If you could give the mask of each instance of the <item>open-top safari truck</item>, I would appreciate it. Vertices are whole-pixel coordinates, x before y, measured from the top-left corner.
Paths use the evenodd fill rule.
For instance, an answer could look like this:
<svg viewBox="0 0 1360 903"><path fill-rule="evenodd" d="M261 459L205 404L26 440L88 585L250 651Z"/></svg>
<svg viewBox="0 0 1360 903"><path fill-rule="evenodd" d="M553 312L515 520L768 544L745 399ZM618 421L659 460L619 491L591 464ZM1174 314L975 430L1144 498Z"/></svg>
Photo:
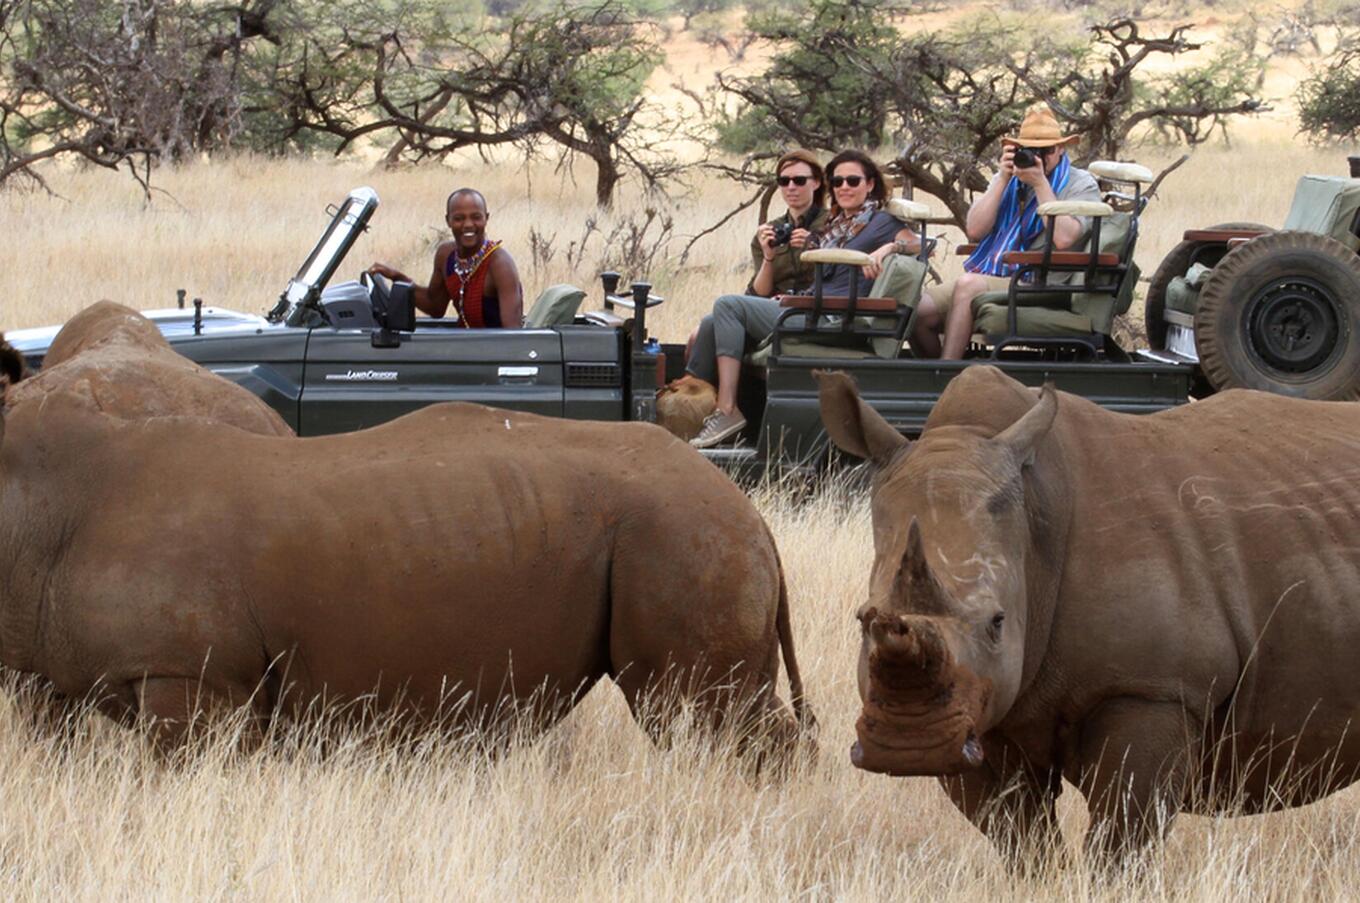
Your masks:
<svg viewBox="0 0 1360 903"><path fill-rule="evenodd" d="M625 295L612 294L619 282L613 276L607 306L637 313L627 321L611 310L577 314L585 292L571 286L553 286L543 292L531 309L524 329L467 329L453 319L416 318L412 286L365 273L356 280L329 284L377 209L380 199L371 188L353 190L336 210L322 236L272 308L262 315L203 306L198 300L186 308L182 291L178 307L144 311L181 354L252 390L272 406L299 435L308 436L354 430L375 425L437 401L467 401L552 416L602 420L653 419L660 350L646 339L645 311L661 302L644 282L634 283ZM6 336L36 370L60 326L9 332Z"/></svg>
<svg viewBox="0 0 1360 903"><path fill-rule="evenodd" d="M1133 259L1152 172L1134 163L1096 162L1088 167L1105 188L1103 203L1055 201L1040 207L1050 238L1043 250L1008 253L1005 261L1018 265L1007 291L982 294L972 302L976 335L965 360L952 362L914 357L908 341L927 272L925 259L893 259L863 297L854 283L848 297L792 296L769 343L747 359L752 368L740 402L750 425L741 441L712 455L736 460L814 462L824 453L813 370L824 367L852 372L865 399L905 434L917 434L946 383L966 367L988 362L1030 386L1048 381L1110 409L1134 413L1154 412L1220 389L1241 385L1310 399L1360 398L1360 178L1303 177L1284 230L1238 224L1189 232L1158 269L1148 301L1149 349L1124 348L1113 338L1114 317L1129 311L1140 272ZM1052 251L1053 218L1063 213L1093 218L1088 242L1081 250ZM868 258L841 249L806 252L805 261L862 265ZM927 207L895 199L896 215L916 224L926 247Z"/></svg>

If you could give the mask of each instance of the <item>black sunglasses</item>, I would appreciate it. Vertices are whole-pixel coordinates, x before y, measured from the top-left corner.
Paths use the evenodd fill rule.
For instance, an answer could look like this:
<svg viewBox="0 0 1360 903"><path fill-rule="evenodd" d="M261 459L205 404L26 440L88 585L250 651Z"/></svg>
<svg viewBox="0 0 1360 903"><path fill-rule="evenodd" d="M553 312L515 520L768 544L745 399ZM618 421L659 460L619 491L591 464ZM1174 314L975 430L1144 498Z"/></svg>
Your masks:
<svg viewBox="0 0 1360 903"><path fill-rule="evenodd" d="M794 176L785 176L781 175L776 178L777 184L781 187L786 187L791 184L801 187L805 186L813 177L804 175Z"/></svg>
<svg viewBox="0 0 1360 903"><path fill-rule="evenodd" d="M850 176L835 176L830 179L830 183L834 189L847 185L852 188L858 187L865 180L864 176L852 175Z"/></svg>

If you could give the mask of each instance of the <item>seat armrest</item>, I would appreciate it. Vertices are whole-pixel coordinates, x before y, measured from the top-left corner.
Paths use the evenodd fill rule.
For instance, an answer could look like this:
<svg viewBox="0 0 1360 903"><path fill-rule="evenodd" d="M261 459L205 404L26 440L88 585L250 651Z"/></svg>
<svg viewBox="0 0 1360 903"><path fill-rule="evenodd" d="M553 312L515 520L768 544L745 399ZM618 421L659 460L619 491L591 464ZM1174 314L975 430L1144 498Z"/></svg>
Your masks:
<svg viewBox="0 0 1360 903"><path fill-rule="evenodd" d="M1088 172L1100 179L1141 184L1150 184L1153 180L1153 174L1148 168L1135 163L1108 161L1094 161L1087 168Z"/></svg>
<svg viewBox="0 0 1360 903"><path fill-rule="evenodd" d="M1091 263L1091 254L1086 251L1053 251L1048 259L1051 264L1062 266L1085 266ZM1011 265L1041 265L1044 260L1044 251L1014 251L1005 253L1002 257L1002 262ZM1110 267L1117 266L1119 262L1118 254L1103 253L1096 256L1095 265Z"/></svg>
<svg viewBox="0 0 1360 903"><path fill-rule="evenodd" d="M971 255L977 248L977 244L971 243L967 244L961 244L956 246L955 254L962 256Z"/></svg>
<svg viewBox="0 0 1360 903"><path fill-rule="evenodd" d="M1064 215L1087 217L1102 217L1112 215L1114 211L1111 206L1103 202L1087 201L1067 201L1057 200L1038 205L1037 212L1042 217Z"/></svg>
<svg viewBox="0 0 1360 903"><path fill-rule="evenodd" d="M856 314L893 313L898 309L898 302L892 298L881 298L861 297L856 300ZM814 295L783 295L780 299L780 307L807 310L814 310ZM849 297L842 295L823 296L821 308L823 312L835 313L848 311L849 305Z"/></svg>
<svg viewBox="0 0 1360 903"><path fill-rule="evenodd" d="M924 220L930 216L930 208L926 204L904 198L893 198L888 201L887 212L899 220L906 222Z"/></svg>
<svg viewBox="0 0 1360 903"><path fill-rule="evenodd" d="M821 264L833 264L855 266L866 266L872 262L872 258L865 252L841 248L818 248L802 252L800 260L804 263Z"/></svg>

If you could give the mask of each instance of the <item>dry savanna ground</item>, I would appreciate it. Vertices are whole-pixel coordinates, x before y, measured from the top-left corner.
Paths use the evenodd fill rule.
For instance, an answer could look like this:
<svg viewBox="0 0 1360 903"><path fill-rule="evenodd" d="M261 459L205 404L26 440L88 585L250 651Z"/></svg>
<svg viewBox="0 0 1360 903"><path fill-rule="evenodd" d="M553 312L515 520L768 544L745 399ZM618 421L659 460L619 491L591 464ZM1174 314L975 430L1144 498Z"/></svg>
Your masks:
<svg viewBox="0 0 1360 903"><path fill-rule="evenodd" d="M0 693L0 876L7 899L734 899L1086 899L1351 898L1360 862L1360 806L1353 791L1291 813L1244 819L1182 818L1156 855L1104 880L1080 864L1022 879L1011 876L931 780L877 777L850 768L847 755L856 715L854 609L864 596L872 543L864 498L835 485L809 500L766 489L755 498L777 537L788 575L800 661L821 723L822 755L782 781L749 780L728 756L683 737L670 752L657 751L634 726L618 692L604 684L543 741L492 757L466 738L434 737L413 749L359 736L298 736L283 748L235 756L224 739L189 763L170 768L154 760L138 737L92 717L71 737L50 737L29 727L31 700L23 693ZM753 214L745 214L698 243L685 263L678 259L685 242L732 206L735 190L698 174L671 202L650 202L627 195L610 215L590 208L590 173L468 161L398 173L374 172L359 163L278 162L245 158L160 172L149 205L126 178L103 172L51 172L54 195L0 192L0 271L6 275L0 329L58 322L100 297L144 308L170 305L179 286L215 305L258 312L271 304L327 222L323 208L357 184L374 185L384 202L342 276L378 259L423 276L442 227L443 198L457 184L476 184L492 201L491 233L514 251L529 291L570 280L595 290L597 270L614 261L618 240L652 208L674 225L646 273L670 300L653 322L663 339L680 341L717 293L744 285ZM1147 275L1186 227L1236 219L1280 224L1298 174L1343 172L1343 150L1311 148L1276 127L1237 131L1234 145L1203 147L1166 184L1145 218L1138 258ZM1077 845L1086 818L1079 798L1070 788L1060 807L1069 844ZM1152 147L1139 156L1156 170L1179 152ZM148 556L179 554L168 539Z"/></svg>

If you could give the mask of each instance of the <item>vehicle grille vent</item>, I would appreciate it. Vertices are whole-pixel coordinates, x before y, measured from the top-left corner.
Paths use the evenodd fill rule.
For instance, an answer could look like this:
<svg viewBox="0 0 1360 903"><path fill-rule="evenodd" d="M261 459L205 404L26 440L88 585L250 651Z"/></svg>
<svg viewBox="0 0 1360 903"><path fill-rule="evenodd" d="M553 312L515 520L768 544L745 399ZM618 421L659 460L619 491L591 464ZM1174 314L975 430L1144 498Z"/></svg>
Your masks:
<svg viewBox="0 0 1360 903"><path fill-rule="evenodd" d="M567 362L565 372L565 386L570 387L612 387L621 385L621 367L615 363L593 363Z"/></svg>

